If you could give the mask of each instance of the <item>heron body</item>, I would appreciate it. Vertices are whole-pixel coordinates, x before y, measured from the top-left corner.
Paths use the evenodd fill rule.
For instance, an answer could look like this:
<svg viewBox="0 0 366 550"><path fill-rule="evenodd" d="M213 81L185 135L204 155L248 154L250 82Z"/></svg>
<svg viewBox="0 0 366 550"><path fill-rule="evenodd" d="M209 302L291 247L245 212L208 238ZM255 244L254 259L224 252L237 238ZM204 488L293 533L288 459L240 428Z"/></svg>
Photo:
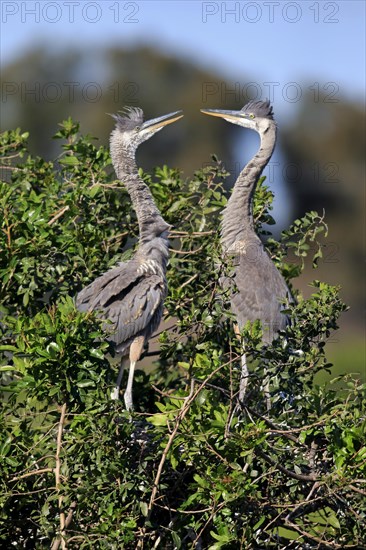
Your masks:
<svg viewBox="0 0 366 550"><path fill-rule="evenodd" d="M283 301L292 300L289 289L284 279L269 256L255 230L252 211L253 196L257 182L271 157L276 143L276 124L273 118L273 111L269 101L251 101L239 111L213 110L201 110L206 114L223 118L229 122L257 131L260 135L261 143L258 151L241 172L238 177L229 200L223 212L221 228L221 242L224 254L233 258L234 268L234 275L232 283L225 279L224 286L232 284L231 306L236 317L239 329L243 328L247 321L261 320L263 332L263 343L270 344L280 330L284 329L288 322L287 316L281 312L283 308ZM244 396L248 377L245 354L242 356L242 373L239 397L242 401Z"/></svg>
<svg viewBox="0 0 366 550"><path fill-rule="evenodd" d="M138 248L132 259L126 262L122 262L96 279L79 293L76 298L76 305L80 311L95 311L108 322L104 325L109 340L115 344L116 351L124 358L129 357L130 367L128 382L124 397L126 407L129 411L133 408L132 393L133 376L136 363L139 359L148 340L156 330L162 317L164 301L167 292L166 269L169 255L168 244L168 234L170 226L164 220L155 203L148 187L139 176L135 160L135 153L139 144L167 125L183 117L177 112L144 123L142 109L129 108L123 116L115 115L116 127L112 133L110 141L112 162L117 176L125 185L129 193L136 212L139 226L139 243ZM123 362L112 395L112 399L118 399L123 370Z"/></svg>

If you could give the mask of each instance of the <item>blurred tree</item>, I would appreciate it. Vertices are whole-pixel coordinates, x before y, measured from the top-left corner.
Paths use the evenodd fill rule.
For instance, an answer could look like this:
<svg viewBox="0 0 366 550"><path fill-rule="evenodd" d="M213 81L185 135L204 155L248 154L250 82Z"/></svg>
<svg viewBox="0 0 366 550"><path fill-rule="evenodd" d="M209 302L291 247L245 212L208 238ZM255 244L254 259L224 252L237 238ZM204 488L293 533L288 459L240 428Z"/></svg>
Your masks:
<svg viewBox="0 0 366 550"><path fill-rule="evenodd" d="M358 105L344 98L340 99L320 94L315 97L313 90L304 97L298 115L280 133L281 144L286 157L287 171L287 184L292 195L296 218L310 209L325 210L329 231L329 242L324 251L324 261L320 269L320 277L332 283L336 281L343 286L342 296L352 307L343 328L354 338L358 334L360 345L358 346L359 364L364 363L360 354L362 336L359 324L363 314L363 307L360 298L363 294L363 271L360 267L363 255L362 195L364 186L365 116L363 109Z"/></svg>
<svg viewBox="0 0 366 550"><path fill-rule="evenodd" d="M135 49L123 50L115 48L91 51L70 50L56 53L48 53L41 49L34 50L5 68L2 79L2 129L19 126L30 132L30 151L48 158L54 157L59 151L57 142L51 143L49 138L56 130L59 119L71 116L80 121L83 131L99 136L102 143L106 144L113 123L105 113L114 113L127 105L142 106L148 119L178 109L184 109L186 115L180 128L173 128L167 137L160 133L155 142L139 151L139 162L147 169L164 162L168 157L171 164L180 166L187 174L206 162L212 152L218 153L223 158L230 158L229 145L230 128L202 124L201 106L216 107L219 100L215 95L212 106L205 95L206 88L223 80L219 75L204 70L185 60L169 57L148 47Z"/></svg>
<svg viewBox="0 0 366 550"><path fill-rule="evenodd" d="M287 171L287 181L290 186L296 185L295 200L295 215L301 215L310 208L322 209L326 204L328 216L338 215L341 209L342 214L351 217L360 212L359 199L363 185L363 174L365 143L364 127L365 123L365 115L362 107L345 100L329 103L324 95L319 97L319 101L314 101L313 95L307 94L302 103L297 117L281 131L280 140L288 162L296 164L297 171L291 174L291 166Z"/></svg>

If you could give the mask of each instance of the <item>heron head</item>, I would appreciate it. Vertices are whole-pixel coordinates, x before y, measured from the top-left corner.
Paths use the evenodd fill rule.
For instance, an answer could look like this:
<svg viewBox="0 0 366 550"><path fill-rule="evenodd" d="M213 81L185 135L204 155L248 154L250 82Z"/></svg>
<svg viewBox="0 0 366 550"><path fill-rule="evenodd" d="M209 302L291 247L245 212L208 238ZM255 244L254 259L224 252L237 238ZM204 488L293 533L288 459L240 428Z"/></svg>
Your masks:
<svg viewBox="0 0 366 550"><path fill-rule="evenodd" d="M144 116L143 112L140 108L132 107L126 107L124 111L121 114L111 115L116 121L116 127L111 136L111 140L118 140L122 145L136 149L140 144L148 139L163 128L163 127L176 121L183 117L180 110L148 121L143 120Z"/></svg>
<svg viewBox="0 0 366 550"><path fill-rule="evenodd" d="M273 116L273 109L268 99L265 101L249 101L240 111L230 110L201 109L202 113L223 118L229 122L236 124L245 128L249 128L261 133L267 129L269 125L275 124Z"/></svg>

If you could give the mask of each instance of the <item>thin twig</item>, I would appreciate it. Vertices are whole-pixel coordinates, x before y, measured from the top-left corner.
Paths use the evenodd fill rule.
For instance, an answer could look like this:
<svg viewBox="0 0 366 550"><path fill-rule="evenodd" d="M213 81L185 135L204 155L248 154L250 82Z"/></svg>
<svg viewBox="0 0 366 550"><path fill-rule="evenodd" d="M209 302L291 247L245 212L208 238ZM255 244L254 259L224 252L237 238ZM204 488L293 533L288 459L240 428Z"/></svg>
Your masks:
<svg viewBox="0 0 366 550"><path fill-rule="evenodd" d="M171 393L165 392L161 390L156 386L153 384L151 384L151 387L158 393L162 396L165 397L172 399L180 400L184 401L188 398L187 397L177 396L172 395ZM176 391L173 388L172 392Z"/></svg>
<svg viewBox="0 0 366 550"><path fill-rule="evenodd" d="M198 274L199 273L196 273L183 283L179 288L180 290L182 289L189 284L196 278L197 278Z"/></svg>
<svg viewBox="0 0 366 550"><path fill-rule="evenodd" d="M60 483L61 475L60 477L61 462L60 457L62 441L62 437L66 412L66 403L63 403L61 410L61 415L58 428L57 441L55 475L55 481L56 489L59 493L60 489ZM58 501L59 505L60 519L60 532L58 536L52 545L51 550L57 550L61 542L62 550L66 550L66 545L64 537L65 531L65 515L62 509L62 495L59 495Z"/></svg>
<svg viewBox="0 0 366 550"><path fill-rule="evenodd" d="M189 409L190 405L192 401L192 396L195 396L194 389L194 385L192 385L190 392L186 399L185 403L179 413L176 420L175 426L169 438L166 446L163 452L155 478L148 508L148 515L147 517L149 520L157 492L160 479L165 461L168 453L173 442L175 436L181 423Z"/></svg>
<svg viewBox="0 0 366 550"><path fill-rule="evenodd" d="M301 535L322 545L327 545L331 548L337 549L341 549L345 548L359 550L365 550L366 547L352 544L348 545L338 544L331 541L322 539L303 530L296 524L289 521L285 521L286 526L293 528L295 530Z"/></svg>
<svg viewBox="0 0 366 550"><path fill-rule="evenodd" d="M177 254L188 255L195 254L201 251L203 247L203 246L200 247L194 250L184 251L186 250L180 250L170 249L169 248L170 252Z"/></svg>
<svg viewBox="0 0 366 550"><path fill-rule="evenodd" d="M67 205L62 208L48 221L48 225L50 226L62 216L65 212L69 210L69 205Z"/></svg>
<svg viewBox="0 0 366 550"><path fill-rule="evenodd" d="M170 507L162 505L155 503L155 506L162 509L167 510L167 511L182 514L201 514L206 512L212 510L212 506L198 510L180 510Z"/></svg>
<svg viewBox="0 0 366 550"><path fill-rule="evenodd" d="M107 241L116 240L114 239L119 239L128 235L129 233L130 232L127 231L114 235L111 236L106 239Z"/></svg>
<svg viewBox="0 0 366 550"><path fill-rule="evenodd" d="M175 426L169 437L168 441L164 449L153 484L153 487L148 507L148 511L146 521L150 519L153 507L155 502L159 484L163 469L167 456L180 425L188 411L191 405L199 394L209 381L213 377L223 368L232 362L231 360L228 362L221 365L212 372L210 374L194 392L194 380L191 381L192 383L190 392L186 399L185 403L180 410L176 418ZM137 547L138 549L142 548L144 535L146 531L146 526L143 527Z"/></svg>
<svg viewBox="0 0 366 550"><path fill-rule="evenodd" d="M305 500L305 501L299 503L291 510L289 512L285 519L290 521L291 516L293 516L296 511L297 511L306 504L309 504L309 502L313 502L312 497L314 493L321 485L320 483L316 481L311 488Z"/></svg>
<svg viewBox="0 0 366 550"><path fill-rule="evenodd" d="M175 235L181 237L185 236L189 237L196 236L198 237L203 236L210 235L217 232L212 230L208 231L198 232L194 232L190 233L186 231L172 230L168 233L170 233L170 235Z"/></svg>
<svg viewBox="0 0 366 550"><path fill-rule="evenodd" d="M257 447L256 451L265 461L279 469L283 473L294 479L301 481L310 482L314 482L320 480L315 474L303 475L305 474L298 474L288 469L283 466L278 462L277 462L268 455L258 448Z"/></svg>
<svg viewBox="0 0 366 550"><path fill-rule="evenodd" d="M348 487L354 491L361 494L366 496L366 491L358 488L353 485L349 484Z"/></svg>
<svg viewBox="0 0 366 550"><path fill-rule="evenodd" d="M54 468L44 468L42 469L34 470L30 472L26 473L22 475L17 476L9 480L10 482L14 482L31 476L46 473L54 472Z"/></svg>
<svg viewBox="0 0 366 550"><path fill-rule="evenodd" d="M226 502L222 502L216 507L218 508L213 507L213 509L209 517L201 529L198 533L195 539L192 544L191 548L196 548L196 545L204 531L212 520L216 513L223 507L227 504Z"/></svg>
<svg viewBox="0 0 366 550"><path fill-rule="evenodd" d="M67 516L65 522L65 524L64 528L67 529L70 524L72 520L73 514L75 510L77 505L76 501L73 501L70 506L70 508ZM61 543L61 538L57 538L59 539L56 539L52 546L51 550L58 550L59 546ZM72 537L75 538L77 537ZM69 541L71 540L70 538Z"/></svg>

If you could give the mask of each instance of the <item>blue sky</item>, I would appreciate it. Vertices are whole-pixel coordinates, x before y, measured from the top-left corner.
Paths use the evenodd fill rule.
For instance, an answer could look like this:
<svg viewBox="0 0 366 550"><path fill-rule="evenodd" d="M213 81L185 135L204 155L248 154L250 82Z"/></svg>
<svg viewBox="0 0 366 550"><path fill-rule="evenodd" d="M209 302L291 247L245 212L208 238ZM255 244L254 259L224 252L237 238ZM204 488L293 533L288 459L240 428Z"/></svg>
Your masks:
<svg viewBox="0 0 366 550"><path fill-rule="evenodd" d="M218 71L232 82L234 89L237 82L243 87L243 78L251 78L264 95L269 95L272 89L274 99L281 109L296 98L300 91L289 83L295 82L300 87L318 82L320 87L334 83L338 96L362 100L365 84L365 1L307 1L289 2L281 0L252 2L179 0L111 1L30 1L20 2L1 0L1 55L3 64L9 62L36 45L42 45L48 50L71 46L113 45L130 46L142 43L155 46L166 53L182 55L199 64Z"/></svg>

